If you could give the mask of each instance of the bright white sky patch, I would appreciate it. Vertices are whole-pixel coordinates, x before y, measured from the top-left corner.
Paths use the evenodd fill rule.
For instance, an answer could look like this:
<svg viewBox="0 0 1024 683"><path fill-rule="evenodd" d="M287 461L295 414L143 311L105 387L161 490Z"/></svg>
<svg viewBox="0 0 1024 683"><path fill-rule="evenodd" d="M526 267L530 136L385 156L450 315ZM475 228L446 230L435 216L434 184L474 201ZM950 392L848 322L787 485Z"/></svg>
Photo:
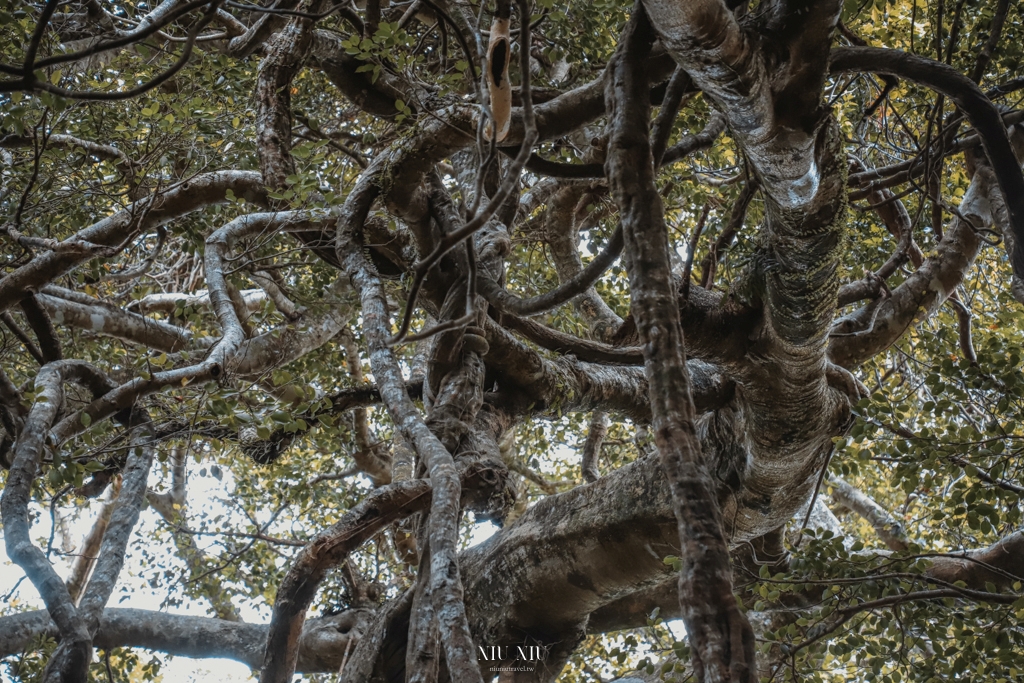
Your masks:
<svg viewBox="0 0 1024 683"><path fill-rule="evenodd" d="M470 534L470 546L475 546L491 537L501 529L498 526L488 520L474 525Z"/></svg>
<svg viewBox="0 0 1024 683"><path fill-rule="evenodd" d="M108 607L127 607L195 616L209 616L204 602L186 600L181 606L160 608L166 593L150 587L146 581L144 560L136 551L139 547L139 535L147 536L164 523L155 511L146 508L141 515L130 545L126 564L120 574L117 587L108 602ZM157 653L164 665L160 670L164 681L185 683L215 681L226 683L247 683L255 680L246 664L227 659L196 659L185 657L171 657L162 653ZM233 488L229 470L225 470L222 483L213 477L189 476L188 495L194 505L221 506L219 499ZM0 604L0 610L13 605L19 611L45 608L33 584L25 577L10 598L10 604ZM0 530L0 597L7 595L24 575L21 569L12 563L7 555ZM51 527L49 512L33 504L32 538L44 549ZM93 523L98 507L98 500L87 512L76 519L68 519L68 534L73 543L79 543ZM267 614L261 614L250 605L235 602L244 621L252 623L267 622ZM56 551L52 557L54 569L65 580L70 573L74 557L62 557ZM149 657L146 650L137 650L144 663ZM54 539L55 551L60 549L60 535ZM201 547L209 543L200 536L197 541Z"/></svg>

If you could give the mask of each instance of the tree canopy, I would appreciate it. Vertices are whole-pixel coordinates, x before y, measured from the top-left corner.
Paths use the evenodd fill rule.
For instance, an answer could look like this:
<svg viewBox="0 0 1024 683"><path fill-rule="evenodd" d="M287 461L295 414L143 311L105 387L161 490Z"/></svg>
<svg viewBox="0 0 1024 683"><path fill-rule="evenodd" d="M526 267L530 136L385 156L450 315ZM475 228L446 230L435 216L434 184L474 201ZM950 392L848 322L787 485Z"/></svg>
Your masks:
<svg viewBox="0 0 1024 683"><path fill-rule="evenodd" d="M10 582L0 608L0 677L20 682L157 681L169 656L238 659L263 683L293 681L555 681L1018 681L1024 674L1024 463L1024 279L1024 15L1009 0L651 0L554 3L550 0L274 0L0 0L0 507ZM132 600L144 588L162 601L148 609Z"/></svg>

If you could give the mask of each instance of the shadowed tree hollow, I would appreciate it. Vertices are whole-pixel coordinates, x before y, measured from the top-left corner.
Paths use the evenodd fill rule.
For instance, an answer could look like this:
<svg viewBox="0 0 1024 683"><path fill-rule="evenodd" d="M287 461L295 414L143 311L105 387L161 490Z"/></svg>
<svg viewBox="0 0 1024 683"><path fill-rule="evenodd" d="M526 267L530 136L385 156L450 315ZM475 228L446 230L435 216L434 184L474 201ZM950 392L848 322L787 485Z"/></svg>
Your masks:
<svg viewBox="0 0 1024 683"><path fill-rule="evenodd" d="M1024 16L1008 0L690 1L412 0L0 1L0 506L5 552L0 613L0 671L14 682L159 681L161 664L176 656L237 659L262 683L307 679L349 683L890 681L1017 680L1024 674L1022 310L1024 279Z"/></svg>

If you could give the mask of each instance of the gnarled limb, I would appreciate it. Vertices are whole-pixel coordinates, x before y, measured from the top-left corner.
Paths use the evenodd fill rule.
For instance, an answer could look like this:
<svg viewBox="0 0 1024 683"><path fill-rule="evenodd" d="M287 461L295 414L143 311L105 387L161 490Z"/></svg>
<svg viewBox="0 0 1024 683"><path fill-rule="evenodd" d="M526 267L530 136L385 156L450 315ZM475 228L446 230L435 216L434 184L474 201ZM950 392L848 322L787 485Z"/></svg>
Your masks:
<svg viewBox="0 0 1024 683"><path fill-rule="evenodd" d="M227 190L258 204L264 204L266 199L260 174L248 171L219 171L199 175L139 201L77 233L62 243L71 245L81 241L108 247L124 245L131 236L156 227L202 207L225 202ZM92 257L92 252L75 249L51 251L37 255L29 262L0 279L0 311L4 311L22 299L27 292L38 290Z"/></svg>
<svg viewBox="0 0 1024 683"><path fill-rule="evenodd" d="M543 348L566 355L573 355L582 360L595 363L640 364L644 361L640 347L618 347L582 339L559 331L526 318L520 318L510 314L503 317L503 322L508 328L517 332L527 339Z"/></svg>
<svg viewBox="0 0 1024 683"><path fill-rule="evenodd" d="M921 266L924 257L920 249L914 241L912 232L913 226L910 216L902 201L887 189L875 189L869 195L869 202L888 230L898 240L895 251L878 270L861 280L849 283L840 288L837 304L841 307L862 299L878 296L882 290L886 279L909 260L917 267Z"/></svg>
<svg viewBox="0 0 1024 683"><path fill-rule="evenodd" d="M92 656L93 639L99 626L99 618L113 590L124 563L128 542L139 517L145 498L149 473L152 466L155 450L151 441L151 423L147 414L134 410L130 416L140 424L131 427L130 452L123 472L121 486L102 540L92 574L78 605L78 614L88 630L89 641L85 647L85 663L80 661L82 645L74 640L62 641L47 664L47 671L59 676L61 682L81 675L86 677ZM75 665L83 668L81 674L74 672ZM44 680L50 679L44 672Z"/></svg>
<svg viewBox="0 0 1024 683"><path fill-rule="evenodd" d="M290 681L295 670L301 633L307 609L327 571L341 563L351 551L392 523L428 506L431 496L431 486L427 480L415 479L388 485L374 490L332 527L320 533L300 552L280 585L275 601L273 616L267 636L260 677L261 683Z"/></svg>
<svg viewBox="0 0 1024 683"><path fill-rule="evenodd" d="M607 433L608 427L608 416L606 412L597 409L592 414L586 440L583 447L581 470L584 481L591 483L600 478L598 464L602 443Z"/></svg>
<svg viewBox="0 0 1024 683"><path fill-rule="evenodd" d="M0 314L0 319L4 324L21 343L25 349L40 366L46 363L42 353L29 334L25 332L9 312L5 311Z"/></svg>
<svg viewBox="0 0 1024 683"><path fill-rule="evenodd" d="M101 501L100 508L89 530L76 550L76 558L69 577L66 582L72 599L77 606L94 568L99 555L100 547L114 509L117 496L120 490L120 481L115 478L112 486L107 488L109 498Z"/></svg>
<svg viewBox="0 0 1024 683"><path fill-rule="evenodd" d="M696 134L684 136L679 142L665 150L660 160L656 159L656 166L675 163L700 150L710 148L726 127L726 119L715 111L703 130Z"/></svg>
<svg viewBox="0 0 1024 683"><path fill-rule="evenodd" d="M34 294L27 294L20 303L20 307L25 317L36 336L44 363L52 362L63 359L62 349L53 324L47 312L42 306Z"/></svg>
<svg viewBox="0 0 1024 683"><path fill-rule="evenodd" d="M375 441L371 434L365 407L355 407L353 411L353 430L355 445L353 456L356 468L366 474L376 486L391 483L392 479L391 458L383 448L384 444ZM343 334L342 341L344 345L348 369L354 383L361 386L364 382L362 364L355 338L346 330Z"/></svg>
<svg viewBox="0 0 1024 683"><path fill-rule="evenodd" d="M294 173L295 167L290 151L292 138L291 83L301 67L303 59L311 44L314 23L308 18L296 16L289 19L286 25L271 37L266 47L266 56L261 60L254 95L257 107L256 126L256 148L259 156L261 173L267 187L277 190L286 188L286 178ZM311 4L316 8L323 4L318 0Z"/></svg>
<svg viewBox="0 0 1024 683"><path fill-rule="evenodd" d="M709 290L713 286L718 264L724 257L743 225L749 206L759 188L755 178L747 181L732 208L725 226L717 239L701 262L701 287Z"/></svg>
<svg viewBox="0 0 1024 683"><path fill-rule="evenodd" d="M96 300L93 306L46 294L40 294L35 296L59 326L63 324L138 344L149 348L168 353L177 352L200 343L190 331L164 322L148 318Z"/></svg>
<svg viewBox="0 0 1024 683"><path fill-rule="evenodd" d="M94 389L106 381L87 363L75 361L58 361L44 366L36 377L36 397L15 447L13 462L0 501L7 555L23 569L44 600L48 612L56 624L62 639L62 657L50 661L58 664L55 669L48 669L48 681L58 676L63 683L84 683L92 650L90 625L83 614L76 608L66 585L55 572L45 555L31 540L28 508L32 484L38 473L46 443L47 433L63 403L63 382L74 381Z"/></svg>
<svg viewBox="0 0 1024 683"><path fill-rule="evenodd" d="M642 5L638 4L623 36L606 93L610 109L608 171L611 187L621 213L633 314L643 347L655 438L662 466L670 485L684 565L679 581L679 598L684 620L693 647L695 670L700 681L731 681L747 683L755 680L753 633L733 597L727 542L712 480L703 456L694 423L697 416L690 390L690 384L661 201L654 184L653 161L647 135L649 108L643 60L654 37Z"/></svg>
<svg viewBox="0 0 1024 683"><path fill-rule="evenodd" d="M644 371L638 367L618 367L581 361L570 355L547 359L489 319L486 323L487 337L490 348L486 357L489 367L498 372L503 384L496 398L501 400L505 408L518 414L548 414L552 412L607 410L645 424L651 420L650 406L647 401L648 385ZM717 408L732 399L735 384L716 367L700 360L689 360L691 389L698 411L703 412Z"/></svg>
<svg viewBox="0 0 1024 683"><path fill-rule="evenodd" d="M902 336L907 329L916 322L930 318L960 283L965 273L979 253L982 243L975 230L998 223L997 213L1001 203L992 201L997 188L995 174L985 165L979 165L959 207L959 215L945 232L935 252L885 300L863 308L836 322L829 347L829 356L832 362L847 368L853 368L887 348Z"/></svg>
<svg viewBox="0 0 1024 683"><path fill-rule="evenodd" d="M453 457L427 426L406 393L400 367L387 344L388 330L387 305L379 279L365 261L357 237L378 189L369 181L363 181L351 192L339 219L338 238L338 255L361 298L365 335L370 352L371 367L389 414L404 438L417 452L427 468L433 493L430 511L430 537L432 586L436 596L440 630L449 670L455 679L469 682L482 680L465 615L456 550L460 488Z"/></svg>
<svg viewBox="0 0 1024 683"><path fill-rule="evenodd" d="M621 252L623 242L621 228L617 227L604 250L574 276L549 292L527 299L521 299L509 293L492 280L483 278L479 281L479 292L493 305L501 311L517 315L532 315L558 306L588 291L615 261Z"/></svg>

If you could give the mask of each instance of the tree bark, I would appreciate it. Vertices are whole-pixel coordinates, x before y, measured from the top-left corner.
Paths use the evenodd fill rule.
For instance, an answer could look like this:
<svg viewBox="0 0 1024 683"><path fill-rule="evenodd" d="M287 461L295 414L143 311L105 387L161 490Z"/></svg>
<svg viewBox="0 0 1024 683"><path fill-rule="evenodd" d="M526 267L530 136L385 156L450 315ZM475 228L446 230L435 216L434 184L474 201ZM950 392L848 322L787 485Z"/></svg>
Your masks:
<svg viewBox="0 0 1024 683"><path fill-rule="evenodd" d="M631 307L644 352L655 441L671 490L683 561L679 582L679 599L694 654L694 667L698 681L752 683L755 679L753 631L733 598L732 579L726 539L713 481L695 429L696 413L691 392L661 199L654 182L654 163L648 139L649 108L647 83L643 65L654 37L642 4L637 6L622 38L607 89L609 116L609 152L606 164L613 194L619 207L625 241L625 260L630 283Z"/></svg>

